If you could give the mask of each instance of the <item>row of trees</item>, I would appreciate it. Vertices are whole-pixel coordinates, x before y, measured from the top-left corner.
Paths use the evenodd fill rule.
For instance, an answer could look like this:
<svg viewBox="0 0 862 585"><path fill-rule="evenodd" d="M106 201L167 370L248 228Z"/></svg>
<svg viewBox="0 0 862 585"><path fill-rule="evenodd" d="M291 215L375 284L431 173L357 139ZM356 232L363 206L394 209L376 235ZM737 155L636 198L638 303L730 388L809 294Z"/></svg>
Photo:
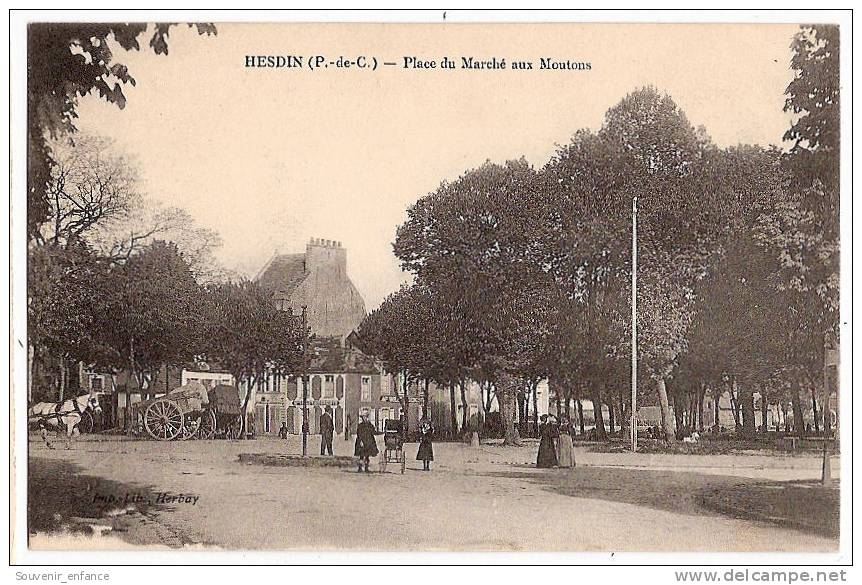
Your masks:
<svg viewBox="0 0 862 585"><path fill-rule="evenodd" d="M787 107L800 115L785 137L795 143L790 153L753 146L717 148L703 128L695 128L671 98L650 87L634 91L607 112L599 131L581 130L538 171L521 159L501 165L486 163L418 200L397 232L393 250L415 282L390 296L362 325L358 335L366 350L382 358L388 369L454 388L469 378L493 387L510 442L514 436L514 416L519 397L534 395L536 381L549 377L560 402L584 398L594 402L598 435L605 434L601 405L608 404L624 425L629 416L628 382L630 374L631 216L634 198L638 206L638 269L639 388L661 407L664 435L674 439L674 421L703 424L703 396L729 390L741 406L741 431L754 434L754 392L776 402L791 397L796 427L801 430L800 384L814 390L823 387L823 350L837 334L838 232L837 31L827 27L804 27L793 41L795 78L787 90Z"/></svg>
<svg viewBox="0 0 862 585"><path fill-rule="evenodd" d="M302 367L303 327L301 318L276 309L270 292L248 281L201 284L195 277L191 265L176 243L156 239L121 262L95 253L83 243L63 247L45 246L32 248L31 255L30 336L38 378L44 380L45 367L56 368L55 384L34 387L32 400L63 399L70 364L82 363L101 371L127 372L135 385L128 389L140 391L145 398L156 391L152 383L162 368L182 368L201 361L220 366L252 388L266 370L287 376Z"/></svg>
<svg viewBox="0 0 862 585"><path fill-rule="evenodd" d="M266 370L287 376L303 369L307 333L303 319L275 309L270 293L254 283L242 281L220 268L212 253L219 243L218 234L197 226L185 210L157 204L139 192L136 169L103 138L80 134L74 126L78 98L93 93L123 108L126 102L121 85L135 82L125 66L114 61L110 46L117 44L127 50L137 49L147 25L95 24L33 25L28 34L29 77L28 230L28 331L30 350L30 401L62 399L77 378L72 366L80 364L111 372L126 372L134 389L146 396L156 391L152 384L159 370L207 361L230 371L238 382L253 387ZM168 25L155 25L149 44L157 54L167 54ZM211 25L195 25L200 34L216 34Z"/></svg>

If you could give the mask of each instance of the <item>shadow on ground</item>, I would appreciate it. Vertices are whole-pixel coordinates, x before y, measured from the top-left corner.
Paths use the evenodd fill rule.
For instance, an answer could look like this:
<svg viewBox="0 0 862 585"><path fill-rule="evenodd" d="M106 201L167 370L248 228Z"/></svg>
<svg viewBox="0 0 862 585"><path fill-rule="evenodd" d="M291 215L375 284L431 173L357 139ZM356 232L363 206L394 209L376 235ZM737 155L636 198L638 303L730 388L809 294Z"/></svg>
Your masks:
<svg viewBox="0 0 862 585"><path fill-rule="evenodd" d="M66 532L92 534L94 524L114 518L131 511L146 515L164 507L155 504L156 494L151 486L142 487L127 485L106 479L80 474L82 468L69 462L31 457L29 462L27 514L29 534Z"/></svg>
<svg viewBox="0 0 862 585"><path fill-rule="evenodd" d="M693 515L720 515L749 520L771 522L790 528L834 538L838 538L839 497L837 488L826 489L813 482L781 482L681 471L653 470L582 466L571 470L566 469L494 472L481 474L490 477L519 479L539 485L545 490L572 497L623 503L665 511Z"/></svg>
<svg viewBox="0 0 862 585"><path fill-rule="evenodd" d="M815 481L767 482L747 485L716 488L704 491L702 500L705 507L733 517L772 522L835 539L839 539L840 527L840 491L836 484L828 488L824 487Z"/></svg>

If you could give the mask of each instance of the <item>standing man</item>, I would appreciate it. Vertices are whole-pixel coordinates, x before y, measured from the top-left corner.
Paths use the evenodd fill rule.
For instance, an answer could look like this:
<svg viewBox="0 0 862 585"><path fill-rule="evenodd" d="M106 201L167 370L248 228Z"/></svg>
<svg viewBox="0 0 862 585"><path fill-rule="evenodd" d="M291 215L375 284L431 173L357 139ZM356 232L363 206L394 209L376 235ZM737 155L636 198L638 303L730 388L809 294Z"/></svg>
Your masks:
<svg viewBox="0 0 862 585"><path fill-rule="evenodd" d="M369 461L371 457L376 457L379 453L375 437L375 429L373 424L369 422L369 416L367 411L361 411L360 416L361 421L357 427L354 455L358 458L358 471L362 472L364 467L364 472L369 472Z"/></svg>
<svg viewBox="0 0 862 585"><path fill-rule="evenodd" d="M328 450L328 455L333 455L333 441L334 423L331 414L331 408L328 404L320 418L321 444L321 455L326 455Z"/></svg>

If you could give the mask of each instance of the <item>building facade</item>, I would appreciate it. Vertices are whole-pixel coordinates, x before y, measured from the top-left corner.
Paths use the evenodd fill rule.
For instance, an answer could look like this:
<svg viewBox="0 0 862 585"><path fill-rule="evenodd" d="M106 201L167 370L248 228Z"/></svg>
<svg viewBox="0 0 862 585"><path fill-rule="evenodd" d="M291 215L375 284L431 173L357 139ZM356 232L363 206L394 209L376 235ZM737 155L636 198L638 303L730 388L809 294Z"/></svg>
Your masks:
<svg viewBox="0 0 862 585"><path fill-rule="evenodd" d="M313 237L308 243L304 253L286 254L276 253L259 272L255 279L261 285L272 292L278 308L299 315L305 307L311 333L320 338L337 338L342 341L357 328L366 315L365 302L347 274L347 263L346 250L340 242Z"/></svg>

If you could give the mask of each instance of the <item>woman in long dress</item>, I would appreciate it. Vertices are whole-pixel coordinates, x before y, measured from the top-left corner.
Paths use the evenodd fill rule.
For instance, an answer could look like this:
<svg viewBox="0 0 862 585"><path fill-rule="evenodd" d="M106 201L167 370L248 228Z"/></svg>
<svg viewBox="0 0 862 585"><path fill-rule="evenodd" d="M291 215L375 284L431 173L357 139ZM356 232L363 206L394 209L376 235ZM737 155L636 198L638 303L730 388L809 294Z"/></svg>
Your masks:
<svg viewBox="0 0 862 585"><path fill-rule="evenodd" d="M573 447L573 441L571 435L571 425L568 420L563 419L559 428L560 433L558 441L559 447L559 466L562 468L571 468L575 467L575 461Z"/></svg>
<svg viewBox="0 0 862 585"><path fill-rule="evenodd" d="M420 434L419 448L415 459L423 461L423 471L430 471L430 462L434 460L432 438L433 430L433 426L427 419L423 418L420 424L419 430Z"/></svg>
<svg viewBox="0 0 862 585"><path fill-rule="evenodd" d="M537 467L542 468L551 468L559 466L554 444L554 438L559 435L556 426L548 423L548 415L542 415L539 428L540 440L537 457Z"/></svg>

